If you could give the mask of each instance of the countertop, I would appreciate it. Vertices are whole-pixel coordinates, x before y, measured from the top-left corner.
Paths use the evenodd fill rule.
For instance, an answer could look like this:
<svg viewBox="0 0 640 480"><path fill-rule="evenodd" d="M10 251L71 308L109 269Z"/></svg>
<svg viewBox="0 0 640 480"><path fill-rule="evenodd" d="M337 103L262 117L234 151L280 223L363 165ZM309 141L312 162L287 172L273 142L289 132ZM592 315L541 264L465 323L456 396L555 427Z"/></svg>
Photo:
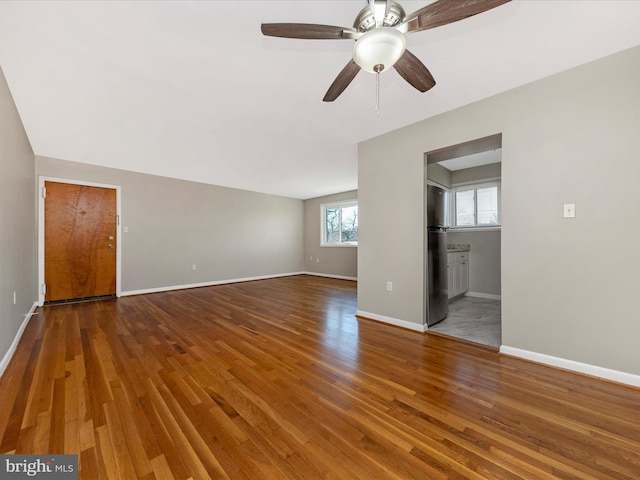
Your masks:
<svg viewBox="0 0 640 480"><path fill-rule="evenodd" d="M468 244L448 244L447 247L447 251L448 253L455 252L466 252L470 251L470 245Z"/></svg>

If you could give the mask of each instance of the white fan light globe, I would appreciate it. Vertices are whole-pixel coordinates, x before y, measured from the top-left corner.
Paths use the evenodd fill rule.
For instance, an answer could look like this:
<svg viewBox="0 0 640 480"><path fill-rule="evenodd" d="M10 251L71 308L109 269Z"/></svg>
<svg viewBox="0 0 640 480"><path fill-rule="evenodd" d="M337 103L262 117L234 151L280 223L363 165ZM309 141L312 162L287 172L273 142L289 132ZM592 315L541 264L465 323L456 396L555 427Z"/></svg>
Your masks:
<svg viewBox="0 0 640 480"><path fill-rule="evenodd" d="M403 55L406 48L406 40L404 34L391 27L377 27L364 33L356 42L353 49L353 58L356 64L366 71L374 73L391 68L400 58ZM378 66L382 65L382 69Z"/></svg>

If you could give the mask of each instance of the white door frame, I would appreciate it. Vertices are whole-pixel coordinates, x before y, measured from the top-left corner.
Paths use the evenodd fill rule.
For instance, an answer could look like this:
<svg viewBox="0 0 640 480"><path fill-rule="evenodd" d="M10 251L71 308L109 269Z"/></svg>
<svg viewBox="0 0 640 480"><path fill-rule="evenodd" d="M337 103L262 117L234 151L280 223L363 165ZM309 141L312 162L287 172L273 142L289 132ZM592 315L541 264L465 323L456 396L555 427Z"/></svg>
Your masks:
<svg viewBox="0 0 640 480"><path fill-rule="evenodd" d="M44 252L45 242L44 234L45 216L45 200L43 193L46 182L52 182L95 187L113 189L116 191L117 226L116 261L116 296L121 297L121 240L122 236L121 225L121 195L120 186L67 179L63 179L44 176L39 176L37 193L38 199L38 305L43 307L45 298L44 283L45 285L45 256Z"/></svg>

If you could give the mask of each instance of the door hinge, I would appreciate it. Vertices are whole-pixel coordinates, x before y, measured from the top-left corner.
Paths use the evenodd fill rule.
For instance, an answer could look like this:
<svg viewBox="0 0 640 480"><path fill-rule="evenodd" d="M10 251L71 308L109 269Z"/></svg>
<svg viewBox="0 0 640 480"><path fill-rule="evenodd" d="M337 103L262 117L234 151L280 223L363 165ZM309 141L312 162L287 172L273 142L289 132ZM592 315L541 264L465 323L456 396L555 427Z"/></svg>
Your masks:
<svg viewBox="0 0 640 480"><path fill-rule="evenodd" d="M46 295L46 284L42 284L42 295Z"/></svg>
<svg viewBox="0 0 640 480"><path fill-rule="evenodd" d="M42 198L45 199L46 199L46 187L43 186L42 189Z"/></svg>

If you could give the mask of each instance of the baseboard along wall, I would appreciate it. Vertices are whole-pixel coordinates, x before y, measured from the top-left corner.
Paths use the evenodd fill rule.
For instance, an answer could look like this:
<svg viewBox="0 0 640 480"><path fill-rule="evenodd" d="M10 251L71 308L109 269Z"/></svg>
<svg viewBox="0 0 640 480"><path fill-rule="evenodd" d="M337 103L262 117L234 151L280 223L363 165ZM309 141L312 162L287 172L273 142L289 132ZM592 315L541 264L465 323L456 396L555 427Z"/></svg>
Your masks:
<svg viewBox="0 0 640 480"><path fill-rule="evenodd" d="M480 298L496 300L501 300L501 295L491 294L488 293L476 292L469 291L464 294L464 296L474 297L475 298Z"/></svg>
<svg viewBox="0 0 640 480"><path fill-rule="evenodd" d="M499 350L500 354L512 356L558 368L588 375L636 387L640 387L640 375L633 374L605 368L562 358L502 345Z"/></svg>
<svg viewBox="0 0 640 480"><path fill-rule="evenodd" d="M0 377L3 375L5 370L9 364L14 355L20 340L32 316L36 314L36 310L38 306L38 302L34 302L28 313L25 316L16 334L12 343L0 362Z"/></svg>

